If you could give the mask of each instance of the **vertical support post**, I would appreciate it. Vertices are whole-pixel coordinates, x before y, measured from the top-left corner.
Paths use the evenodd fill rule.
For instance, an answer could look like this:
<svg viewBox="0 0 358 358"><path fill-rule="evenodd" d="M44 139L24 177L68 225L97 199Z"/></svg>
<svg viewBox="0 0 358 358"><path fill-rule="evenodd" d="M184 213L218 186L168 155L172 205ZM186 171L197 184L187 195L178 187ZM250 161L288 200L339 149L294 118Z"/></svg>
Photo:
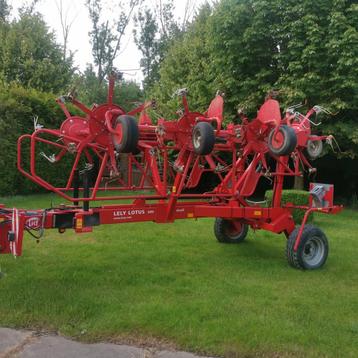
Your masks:
<svg viewBox="0 0 358 358"><path fill-rule="evenodd" d="M167 222L169 220L173 221L173 219L174 209L178 199L183 189L185 181L187 178L187 176L194 154L193 152L190 152L186 163L183 172L178 172L175 179L172 189L172 193L170 194L170 198L167 205L167 211L166 218Z"/></svg>
<svg viewBox="0 0 358 358"><path fill-rule="evenodd" d="M231 188L232 195L235 195L235 185L237 177L237 156L237 150L234 142L232 153L233 151L232 160L232 167L231 171L232 175L232 190Z"/></svg>
<svg viewBox="0 0 358 358"><path fill-rule="evenodd" d="M128 154L127 159L128 162L127 167L127 176L128 188L129 186L131 190L132 189L134 185L133 180L132 169L133 171L132 164L132 154Z"/></svg>
<svg viewBox="0 0 358 358"><path fill-rule="evenodd" d="M107 102L110 105L114 104L113 103L113 98L114 88L115 80L115 76L113 73L111 76L110 74L109 81L108 91Z"/></svg>
<svg viewBox="0 0 358 358"><path fill-rule="evenodd" d="M79 170L77 167L74 172L73 183L73 198L77 199L78 197L79 199L79 188L80 184L79 175ZM74 200L73 203L74 205L78 205L79 203L79 201L78 200Z"/></svg>
<svg viewBox="0 0 358 358"><path fill-rule="evenodd" d="M278 162L277 160L276 172L278 173L275 178L274 186L273 191L273 197L272 206L275 207L279 207L281 206L281 202L283 186L285 173L286 169L285 165L287 165L289 158L290 157L286 156L281 158Z"/></svg>
<svg viewBox="0 0 358 358"><path fill-rule="evenodd" d="M184 108L185 115L186 114L190 113L189 112L189 108L188 103L186 96L187 95L183 95L182 100Z"/></svg>
<svg viewBox="0 0 358 358"><path fill-rule="evenodd" d="M90 189L89 176L89 172L88 170L84 170L83 173L83 198L89 198L90 196ZM83 210L85 211L89 211L89 201L83 201Z"/></svg>
<svg viewBox="0 0 358 358"><path fill-rule="evenodd" d="M163 174L162 172L163 178L163 185L167 193L167 180L168 162L168 158L167 151L165 150L163 150L163 163L164 161L163 170Z"/></svg>

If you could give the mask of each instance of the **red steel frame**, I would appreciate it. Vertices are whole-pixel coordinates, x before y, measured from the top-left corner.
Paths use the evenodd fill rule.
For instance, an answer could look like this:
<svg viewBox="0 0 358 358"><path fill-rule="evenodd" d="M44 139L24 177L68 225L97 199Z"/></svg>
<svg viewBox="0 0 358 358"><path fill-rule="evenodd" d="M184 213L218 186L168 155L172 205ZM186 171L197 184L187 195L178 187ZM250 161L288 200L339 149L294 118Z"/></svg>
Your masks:
<svg viewBox="0 0 358 358"><path fill-rule="evenodd" d="M156 124L152 123L147 111L153 103L147 102L127 113L113 102L114 77L109 80L108 102L90 109L71 96L57 100L67 117L59 129L38 128L31 134L25 134L19 138L17 164L19 171L30 180L55 193L73 204L45 210L23 210L0 208L0 253L12 253L17 256L21 255L23 231L56 228L61 232L71 227L78 233L91 231L94 225L149 221L160 223L172 222L178 219L209 217L222 217L236 222L249 224L253 229L262 229L284 234L288 237L295 227L291 211L298 208L306 211L295 245L297 251L304 225L311 212L338 213L343 207L333 205L333 196L325 207L297 206L293 204L280 205L285 176L302 176L302 167L314 172L305 154L308 141L323 141L327 136L315 136L311 134L310 116L316 112L312 108L305 116L288 111L282 119L278 102L270 98L266 100L253 122L242 116L242 124L229 124L223 128L223 96L217 95L205 113L191 112L184 92L181 92L184 111L177 121L170 121L160 118ZM42 155L54 164L71 156L72 166L64 187L56 187L37 173L36 166L40 146L53 147L58 152L50 157ZM138 154L128 153L124 155L116 151L115 144L123 139L125 128L115 120L119 116L140 114L138 124ZM198 122L209 122L215 129L215 142L212 152L202 155L196 153L193 142L193 130ZM284 138L280 137L280 128L283 125L293 128L297 139L297 145L292 153L282 156L272 154L269 147L270 133L274 139L273 145L282 146ZM254 192L261 176L273 181L273 198L271 207L262 207L247 200ZM217 175L220 182L213 190L200 194L192 194L184 191L196 187L204 172L211 172ZM96 161L100 164L92 187L78 184L79 172L85 160L86 165L82 175L86 177ZM131 204L104 205L89 207L90 202L110 200L119 201L133 199ZM68 99L84 113L86 117L72 116L64 104ZM98 195L100 191L132 191L132 195ZM23 150L27 140L29 144L29 165L25 169ZM124 164L127 169L126 176L119 170ZM274 168L268 163L275 160Z"/></svg>

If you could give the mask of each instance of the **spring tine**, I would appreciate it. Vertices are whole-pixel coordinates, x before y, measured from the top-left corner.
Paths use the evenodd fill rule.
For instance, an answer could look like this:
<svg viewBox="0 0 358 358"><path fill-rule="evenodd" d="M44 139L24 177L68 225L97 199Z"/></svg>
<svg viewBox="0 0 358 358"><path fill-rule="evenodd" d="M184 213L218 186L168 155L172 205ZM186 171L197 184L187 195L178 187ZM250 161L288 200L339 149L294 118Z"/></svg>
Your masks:
<svg viewBox="0 0 358 358"><path fill-rule="evenodd" d="M56 154L50 154L52 155L48 156L43 152L40 152L40 155L46 159L51 163L55 163L56 160L55 155Z"/></svg>

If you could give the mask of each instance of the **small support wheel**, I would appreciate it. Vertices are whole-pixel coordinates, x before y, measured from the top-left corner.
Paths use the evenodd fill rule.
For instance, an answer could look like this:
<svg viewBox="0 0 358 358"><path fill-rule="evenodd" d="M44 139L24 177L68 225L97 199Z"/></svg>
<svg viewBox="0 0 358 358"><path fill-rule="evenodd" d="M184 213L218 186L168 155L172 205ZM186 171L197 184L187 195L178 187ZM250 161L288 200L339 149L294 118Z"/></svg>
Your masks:
<svg viewBox="0 0 358 358"><path fill-rule="evenodd" d="M294 248L296 240L300 227L296 227L287 240L286 255L289 264L294 268L308 270L318 269L324 265L328 257L329 247L327 238L321 229L312 225L305 225L297 251L294 251Z"/></svg>
<svg viewBox="0 0 358 358"><path fill-rule="evenodd" d="M202 155L207 155L211 153L214 147L215 141L215 137L214 130L210 123L204 122L200 122L195 125L193 130L192 139L193 146L195 154Z"/></svg>
<svg viewBox="0 0 358 358"><path fill-rule="evenodd" d="M237 220L229 220L221 218L215 218L214 231L216 237L219 242L224 243L230 243L235 244L240 243L244 241L247 235L248 231L248 225Z"/></svg>
<svg viewBox="0 0 358 358"><path fill-rule="evenodd" d="M307 143L306 149L307 153L311 160L314 160L320 157L323 151L323 145L322 140L308 140Z"/></svg>
<svg viewBox="0 0 358 358"><path fill-rule="evenodd" d="M138 126L134 117L126 115L121 115L116 119L116 123L115 127L116 134L112 134L113 143L117 152L124 153L129 153L137 151L137 147L139 136L139 131Z"/></svg>
<svg viewBox="0 0 358 358"><path fill-rule="evenodd" d="M271 153L278 156L283 156L291 154L296 147L297 143L297 137L295 132L293 128L283 125L278 128L278 130L274 129L270 132L268 140L268 146Z"/></svg>

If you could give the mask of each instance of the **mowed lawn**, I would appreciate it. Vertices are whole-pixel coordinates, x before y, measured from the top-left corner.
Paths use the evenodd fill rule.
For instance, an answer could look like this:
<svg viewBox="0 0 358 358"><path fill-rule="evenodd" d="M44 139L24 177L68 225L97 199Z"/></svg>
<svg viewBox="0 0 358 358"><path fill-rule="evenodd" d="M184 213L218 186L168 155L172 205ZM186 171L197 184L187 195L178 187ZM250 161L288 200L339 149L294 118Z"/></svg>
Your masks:
<svg viewBox="0 0 358 358"><path fill-rule="evenodd" d="M26 234L23 256L15 260L12 256L0 256L2 276L0 280L0 326L39 329L53 331L85 341L110 341L155 344L168 344L176 348L195 352L232 357L302 357L358 357L358 211L345 210L341 215L316 216L315 221L325 232L330 241L330 253L327 263L322 270L304 272L289 267L284 257L285 237L261 231L250 232L247 241L240 245L219 244L213 236L213 219L179 221L173 224L138 223L96 227L92 233L76 235L71 229L64 234L49 230L39 245ZM53 195L41 195L0 200L8 205L30 208L49 207Z"/></svg>

